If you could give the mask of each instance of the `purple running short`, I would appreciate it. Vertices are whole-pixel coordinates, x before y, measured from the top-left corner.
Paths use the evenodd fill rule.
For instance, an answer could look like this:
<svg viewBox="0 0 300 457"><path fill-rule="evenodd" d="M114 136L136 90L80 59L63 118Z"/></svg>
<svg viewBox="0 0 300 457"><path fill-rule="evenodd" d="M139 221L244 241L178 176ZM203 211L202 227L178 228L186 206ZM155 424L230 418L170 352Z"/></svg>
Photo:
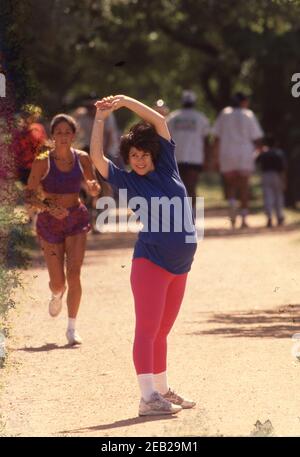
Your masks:
<svg viewBox="0 0 300 457"><path fill-rule="evenodd" d="M63 219L58 219L56 218L46 211L39 213L37 219L36 229L38 236L49 243L55 243L53 244L63 243L66 237L90 231L91 227L89 220L89 216L87 208L82 204L67 208L70 214Z"/></svg>

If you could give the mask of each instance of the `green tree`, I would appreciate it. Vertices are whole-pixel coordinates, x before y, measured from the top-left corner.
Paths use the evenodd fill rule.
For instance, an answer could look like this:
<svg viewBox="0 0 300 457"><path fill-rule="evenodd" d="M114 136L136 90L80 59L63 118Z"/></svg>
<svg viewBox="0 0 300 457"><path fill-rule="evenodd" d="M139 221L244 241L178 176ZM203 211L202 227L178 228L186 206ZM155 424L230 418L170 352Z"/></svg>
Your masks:
<svg viewBox="0 0 300 457"><path fill-rule="evenodd" d="M296 0L252 0L247 2L235 0L135 0L44 0L40 2L28 0L24 13L13 16L9 30L18 30L19 37L23 36L21 61L27 63L30 55L30 72L34 75L37 86L35 97L50 116L58 111L71 109L90 93L95 92L100 96L112 93L123 92L151 103L158 98L164 98L172 109L178 107L182 88L191 88L197 92L200 107L213 119L221 108L229 103L232 92L242 89L252 94L251 105L259 117L266 132L275 133L283 147L289 152L289 161L291 165L291 182L296 182L292 174L300 172L300 129L298 125L299 101L291 96L291 74L300 71L299 39L300 35L300 2ZM299 197L296 183L295 189L290 188L288 193L290 204ZM128 113L121 111L119 120L122 126L128 122ZM25 82L29 80L28 72L24 72Z"/></svg>

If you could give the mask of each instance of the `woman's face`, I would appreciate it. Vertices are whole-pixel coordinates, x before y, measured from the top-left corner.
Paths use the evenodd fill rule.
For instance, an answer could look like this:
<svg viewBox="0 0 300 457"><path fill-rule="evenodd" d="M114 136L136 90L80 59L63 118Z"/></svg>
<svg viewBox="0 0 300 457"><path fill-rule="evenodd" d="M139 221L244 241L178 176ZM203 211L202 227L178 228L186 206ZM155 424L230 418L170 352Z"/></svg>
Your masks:
<svg viewBox="0 0 300 457"><path fill-rule="evenodd" d="M57 147L61 147L65 148L67 147L71 147L72 143L74 139L75 135L71 127L67 122L63 121L58 124L55 127L52 135L55 142L55 146Z"/></svg>
<svg viewBox="0 0 300 457"><path fill-rule="evenodd" d="M129 152L129 164L132 169L133 170L138 174L142 176L143 176L150 172L154 170L155 168L152 158L151 153L146 151L140 150L132 146Z"/></svg>

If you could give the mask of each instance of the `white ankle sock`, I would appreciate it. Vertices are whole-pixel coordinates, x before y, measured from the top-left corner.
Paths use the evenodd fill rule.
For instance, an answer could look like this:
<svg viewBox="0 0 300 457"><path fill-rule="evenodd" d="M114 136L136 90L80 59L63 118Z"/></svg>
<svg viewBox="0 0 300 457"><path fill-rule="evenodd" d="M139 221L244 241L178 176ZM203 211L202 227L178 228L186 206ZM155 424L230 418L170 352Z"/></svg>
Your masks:
<svg viewBox="0 0 300 457"><path fill-rule="evenodd" d="M76 322L76 318L68 318L68 330L75 330Z"/></svg>
<svg viewBox="0 0 300 457"><path fill-rule="evenodd" d="M154 374L154 380L155 390L156 390L161 394L163 395L167 393L169 389L168 383L167 380L167 372L165 371L157 374Z"/></svg>
<svg viewBox="0 0 300 457"><path fill-rule="evenodd" d="M151 373L147 374L142 374L137 376L140 389L141 393L141 395L146 402L149 401L152 394L155 390L154 385L154 375Z"/></svg>

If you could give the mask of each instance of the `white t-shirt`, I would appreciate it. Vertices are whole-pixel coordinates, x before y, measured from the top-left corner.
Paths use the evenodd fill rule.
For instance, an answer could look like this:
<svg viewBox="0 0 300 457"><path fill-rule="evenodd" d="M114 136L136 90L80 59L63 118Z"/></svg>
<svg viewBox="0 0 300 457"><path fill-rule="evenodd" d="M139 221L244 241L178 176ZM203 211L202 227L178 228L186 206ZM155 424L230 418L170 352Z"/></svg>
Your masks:
<svg viewBox="0 0 300 457"><path fill-rule="evenodd" d="M235 170L253 171L254 167L254 145L253 141L263 137L263 131L255 115L251 110L243 108L238 108L226 107L220 113L212 129L212 134L220 139L220 171L224 173Z"/></svg>
<svg viewBox="0 0 300 457"><path fill-rule="evenodd" d="M175 154L178 163L202 164L204 160L204 137L209 134L209 122L205 115L192 108L182 108L184 109L177 110L173 112L168 116L167 121L171 136L175 143Z"/></svg>

